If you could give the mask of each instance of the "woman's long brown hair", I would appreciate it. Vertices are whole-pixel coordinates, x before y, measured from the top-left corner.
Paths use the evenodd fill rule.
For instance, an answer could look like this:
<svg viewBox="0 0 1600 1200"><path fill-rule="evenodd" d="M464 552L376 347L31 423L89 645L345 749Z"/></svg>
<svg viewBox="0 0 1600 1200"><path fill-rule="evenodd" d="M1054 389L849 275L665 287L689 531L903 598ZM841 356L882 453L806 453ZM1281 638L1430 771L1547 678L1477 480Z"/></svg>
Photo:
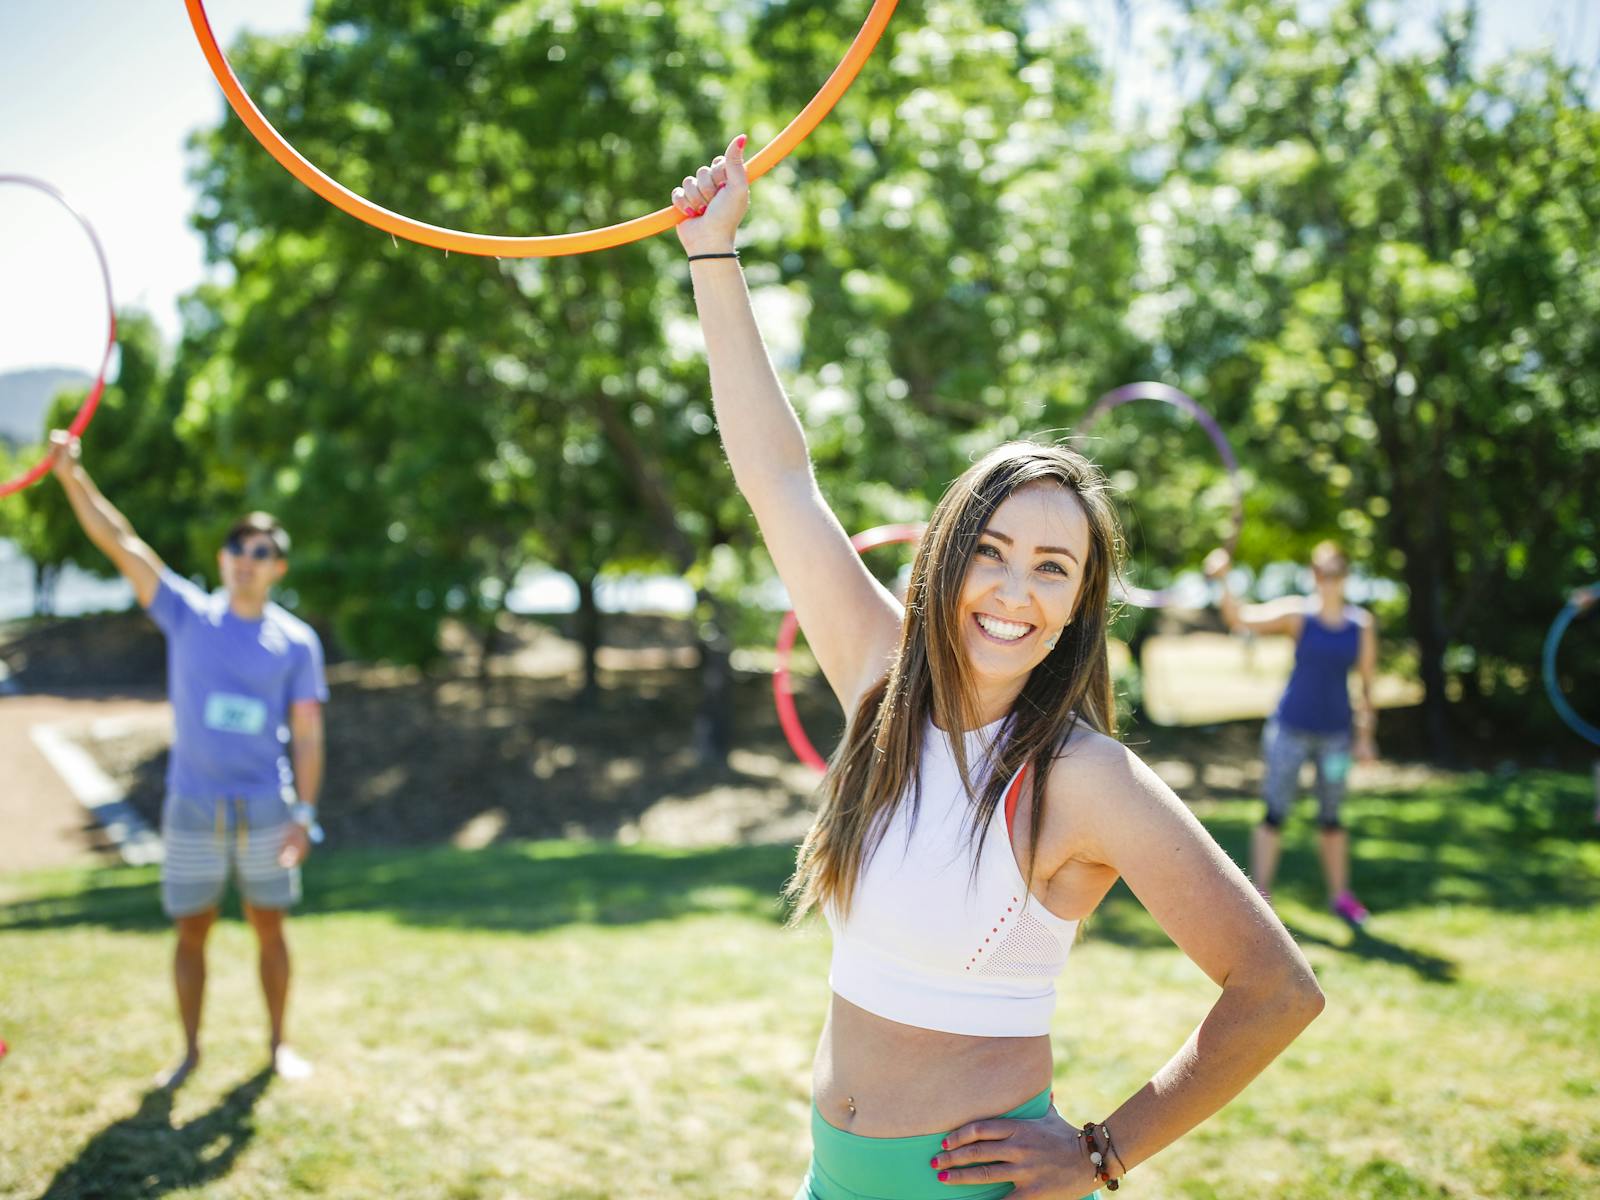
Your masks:
<svg viewBox="0 0 1600 1200"><path fill-rule="evenodd" d="M967 796L976 796L970 835L980 840L1009 780L1024 763L1031 765L1032 830L1040 827L1049 767L1080 720L1102 733L1114 734L1115 711L1107 651L1111 583L1119 568L1121 534L1105 477L1090 460L1068 448L1017 442L996 448L962 474L938 501L914 558L898 652L887 675L861 697L823 779L821 808L799 851L796 870L785 890L796 922L814 905L847 914L861 870L900 803L919 803L918 771L928 719L945 731L971 730L979 723L976 692L963 644L960 596L982 533L1003 501L1024 486L1056 484L1076 497L1088 520L1090 548L1072 619L1049 656L1032 671L1012 708L979 793L972 785L963 737L952 737L952 751Z"/></svg>

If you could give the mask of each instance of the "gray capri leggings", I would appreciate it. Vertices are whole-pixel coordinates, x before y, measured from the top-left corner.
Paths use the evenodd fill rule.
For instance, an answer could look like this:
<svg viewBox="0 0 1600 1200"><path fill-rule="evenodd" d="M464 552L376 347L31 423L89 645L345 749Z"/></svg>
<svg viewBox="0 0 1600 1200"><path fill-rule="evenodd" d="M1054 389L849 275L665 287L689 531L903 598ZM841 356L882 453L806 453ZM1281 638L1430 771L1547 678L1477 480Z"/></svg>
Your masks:
<svg viewBox="0 0 1600 1200"><path fill-rule="evenodd" d="M1340 808L1346 794L1351 758L1351 735L1349 731L1334 733L1317 733L1290 728L1273 719L1268 721L1263 731L1265 823L1276 828L1282 825L1298 792L1301 769L1308 759L1315 764L1315 792L1318 803L1318 823L1325 829L1341 829Z"/></svg>

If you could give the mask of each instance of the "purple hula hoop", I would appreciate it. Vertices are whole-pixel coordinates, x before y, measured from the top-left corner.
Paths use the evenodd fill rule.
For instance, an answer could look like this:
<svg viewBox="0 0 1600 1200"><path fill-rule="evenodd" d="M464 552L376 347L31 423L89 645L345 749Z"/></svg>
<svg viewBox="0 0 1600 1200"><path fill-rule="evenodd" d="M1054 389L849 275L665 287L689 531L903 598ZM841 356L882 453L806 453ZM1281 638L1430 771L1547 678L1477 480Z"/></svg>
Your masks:
<svg viewBox="0 0 1600 1200"><path fill-rule="evenodd" d="M1102 395L1091 408L1080 427L1079 436L1084 436L1104 416L1116 407L1138 400L1154 400L1171 405L1193 417L1210 439L1227 470L1234 497L1231 529L1223 545L1232 555L1242 528L1244 509L1243 492L1237 459L1226 436L1214 418L1189 395L1176 387L1158 382L1144 381L1121 386ZM1126 600L1141 607L1150 608L1163 607L1171 601L1173 588L1152 590L1130 585L1122 589Z"/></svg>

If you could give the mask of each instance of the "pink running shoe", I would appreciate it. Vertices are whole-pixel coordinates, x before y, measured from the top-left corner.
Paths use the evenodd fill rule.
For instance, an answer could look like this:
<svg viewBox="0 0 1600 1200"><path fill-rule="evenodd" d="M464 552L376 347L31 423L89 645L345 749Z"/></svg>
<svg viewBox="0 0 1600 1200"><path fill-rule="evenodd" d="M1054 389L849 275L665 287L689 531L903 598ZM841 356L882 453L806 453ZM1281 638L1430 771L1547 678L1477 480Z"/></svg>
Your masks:
<svg viewBox="0 0 1600 1200"><path fill-rule="evenodd" d="M1331 911L1356 928L1363 926L1370 917L1370 913L1349 890L1343 890L1330 904Z"/></svg>

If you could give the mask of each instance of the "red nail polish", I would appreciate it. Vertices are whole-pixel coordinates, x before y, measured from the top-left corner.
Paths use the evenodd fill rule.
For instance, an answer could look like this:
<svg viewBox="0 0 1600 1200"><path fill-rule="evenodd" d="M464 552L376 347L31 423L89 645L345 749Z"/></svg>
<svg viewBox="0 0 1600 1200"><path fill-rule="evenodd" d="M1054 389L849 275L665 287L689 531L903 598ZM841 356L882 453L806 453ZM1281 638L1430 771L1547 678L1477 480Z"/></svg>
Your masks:
<svg viewBox="0 0 1600 1200"><path fill-rule="evenodd" d="M948 1149L948 1139L941 1139L941 1149Z"/></svg>
<svg viewBox="0 0 1600 1200"><path fill-rule="evenodd" d="M741 149L743 149L747 143L747 135L740 134L736 140L736 145Z"/></svg>
<svg viewBox="0 0 1600 1200"><path fill-rule="evenodd" d="M948 1180L948 1171L940 1171L937 1177L940 1182L944 1182Z"/></svg>
<svg viewBox="0 0 1600 1200"><path fill-rule="evenodd" d="M930 1159L930 1167L938 1167L937 1156Z"/></svg>

